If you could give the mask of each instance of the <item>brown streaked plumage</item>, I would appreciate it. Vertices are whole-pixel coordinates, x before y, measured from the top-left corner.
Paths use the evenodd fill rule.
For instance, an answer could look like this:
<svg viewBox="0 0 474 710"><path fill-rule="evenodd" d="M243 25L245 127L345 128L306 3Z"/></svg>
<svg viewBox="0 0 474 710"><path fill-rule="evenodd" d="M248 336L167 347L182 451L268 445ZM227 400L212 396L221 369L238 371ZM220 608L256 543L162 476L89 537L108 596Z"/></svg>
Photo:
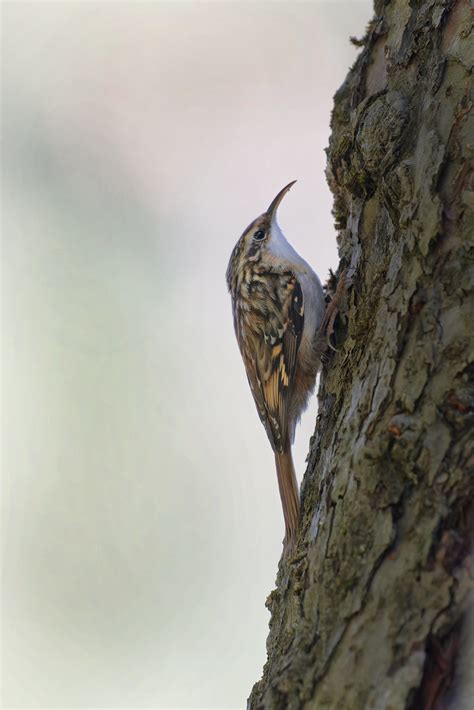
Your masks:
<svg viewBox="0 0 474 710"><path fill-rule="evenodd" d="M285 544L292 544L297 536L299 511L299 498L291 450L296 425L314 386L325 342L320 330L325 310L325 301L319 278L285 239L276 221L276 211L283 197L295 182L292 182L279 192L266 212L252 222L243 233L233 250L227 271L227 283L232 299L235 332L257 410L275 454L277 474L285 521Z"/></svg>

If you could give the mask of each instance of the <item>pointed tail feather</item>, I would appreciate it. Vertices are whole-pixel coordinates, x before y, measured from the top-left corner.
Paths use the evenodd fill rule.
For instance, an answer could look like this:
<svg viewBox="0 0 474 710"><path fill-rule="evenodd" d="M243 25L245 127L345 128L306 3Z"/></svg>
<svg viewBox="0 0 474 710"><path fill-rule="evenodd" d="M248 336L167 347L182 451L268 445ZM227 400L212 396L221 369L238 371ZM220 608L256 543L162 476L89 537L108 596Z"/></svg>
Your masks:
<svg viewBox="0 0 474 710"><path fill-rule="evenodd" d="M293 461L292 459L291 448L287 451L282 453L275 452L276 467L279 487L285 522L285 544L294 543L297 535L299 518L299 496Z"/></svg>

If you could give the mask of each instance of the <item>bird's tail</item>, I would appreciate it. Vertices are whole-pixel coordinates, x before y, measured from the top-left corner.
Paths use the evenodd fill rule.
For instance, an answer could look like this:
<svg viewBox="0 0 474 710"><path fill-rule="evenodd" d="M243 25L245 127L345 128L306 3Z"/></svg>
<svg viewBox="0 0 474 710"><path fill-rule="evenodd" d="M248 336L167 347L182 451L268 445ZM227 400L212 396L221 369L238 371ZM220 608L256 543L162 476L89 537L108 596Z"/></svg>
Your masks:
<svg viewBox="0 0 474 710"><path fill-rule="evenodd" d="M290 447L284 453L275 452L276 467L281 500L282 504L285 522L285 545L292 545L296 540L299 518L299 495L294 466Z"/></svg>

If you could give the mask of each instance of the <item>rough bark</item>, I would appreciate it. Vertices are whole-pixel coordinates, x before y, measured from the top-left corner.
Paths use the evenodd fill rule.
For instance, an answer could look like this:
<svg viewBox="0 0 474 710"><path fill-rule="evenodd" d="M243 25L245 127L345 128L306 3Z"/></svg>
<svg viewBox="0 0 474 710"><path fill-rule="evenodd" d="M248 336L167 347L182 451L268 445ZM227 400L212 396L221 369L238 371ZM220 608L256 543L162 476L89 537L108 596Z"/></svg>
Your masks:
<svg viewBox="0 0 474 710"><path fill-rule="evenodd" d="M335 97L327 172L334 199L340 258L350 282L337 331L338 349L324 371L319 392L320 410L302 488L302 527L297 555L280 563L276 588L266 601L271 613L267 665L249 700L249 708L419 709L462 706L458 680L467 651L467 620L474 570L470 547L472 529L474 384L474 135L471 74L474 54L471 10L468 0L378 1L357 61Z"/></svg>

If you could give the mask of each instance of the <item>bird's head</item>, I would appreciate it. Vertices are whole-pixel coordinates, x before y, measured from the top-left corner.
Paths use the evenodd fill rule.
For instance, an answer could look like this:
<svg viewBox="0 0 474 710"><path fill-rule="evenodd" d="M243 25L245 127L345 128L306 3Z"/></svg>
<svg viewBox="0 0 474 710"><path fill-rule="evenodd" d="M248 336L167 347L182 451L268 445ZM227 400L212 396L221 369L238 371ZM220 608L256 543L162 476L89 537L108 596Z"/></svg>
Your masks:
<svg viewBox="0 0 474 710"><path fill-rule="evenodd" d="M233 250L227 270L226 277L229 290L234 293L245 279L246 269L262 262L268 267L280 263L289 257L294 260L299 258L283 235L276 221L276 215L278 207L284 196L296 181L292 181L281 190L272 201L267 211L258 217L245 229Z"/></svg>
<svg viewBox="0 0 474 710"><path fill-rule="evenodd" d="M284 187L276 196L271 203L267 211L255 219L244 231L239 241L242 247L242 251L244 258L251 261L258 260L262 254L267 251L271 251L277 238L282 236L276 220L277 210L284 196L291 188L295 184L296 179Z"/></svg>

